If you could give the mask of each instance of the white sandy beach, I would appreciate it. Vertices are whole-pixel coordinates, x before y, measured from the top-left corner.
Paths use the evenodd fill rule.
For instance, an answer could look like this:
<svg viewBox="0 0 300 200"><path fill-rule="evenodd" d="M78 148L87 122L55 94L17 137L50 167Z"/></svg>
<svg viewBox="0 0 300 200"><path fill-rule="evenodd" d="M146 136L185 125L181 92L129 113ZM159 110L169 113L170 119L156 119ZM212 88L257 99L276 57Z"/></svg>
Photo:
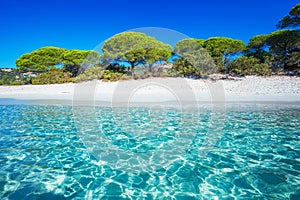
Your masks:
<svg viewBox="0 0 300 200"><path fill-rule="evenodd" d="M116 82L110 82L96 81L78 84L71 83L65 84L41 85L5 86L0 86L0 98L8 98L24 100L63 100L67 101L78 100L93 100L109 102L122 102L126 101L135 102L163 102L170 101L209 102L214 101L237 102L296 102L300 101L300 77L276 76L263 78L265 77L248 76L239 80L220 80L216 81L206 80L196 80L180 78L156 78L141 80L135 80Z"/></svg>

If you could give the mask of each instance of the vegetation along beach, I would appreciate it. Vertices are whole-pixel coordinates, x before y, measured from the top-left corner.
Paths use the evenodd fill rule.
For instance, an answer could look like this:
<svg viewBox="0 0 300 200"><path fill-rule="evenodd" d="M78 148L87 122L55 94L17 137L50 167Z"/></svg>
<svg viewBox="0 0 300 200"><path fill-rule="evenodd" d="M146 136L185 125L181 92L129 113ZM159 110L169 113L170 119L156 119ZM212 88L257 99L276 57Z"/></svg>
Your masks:
<svg viewBox="0 0 300 200"><path fill-rule="evenodd" d="M22 1L2 1L3 11L0 15L3 27L1 40L0 81L0 199L203 199L300 199L300 4L295 1L248 1L238 2L230 1L202 2L190 0L181 3L154 0L150 2L124 1L99 2L91 0L70 2L53 0L38 3L32 0Z"/></svg>

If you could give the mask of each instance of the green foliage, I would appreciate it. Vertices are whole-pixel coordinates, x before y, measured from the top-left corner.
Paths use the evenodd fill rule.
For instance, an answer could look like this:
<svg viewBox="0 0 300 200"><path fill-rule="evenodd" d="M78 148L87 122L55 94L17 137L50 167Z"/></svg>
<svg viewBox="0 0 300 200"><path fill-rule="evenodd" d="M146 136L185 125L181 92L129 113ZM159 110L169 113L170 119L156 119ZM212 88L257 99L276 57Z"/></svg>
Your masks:
<svg viewBox="0 0 300 200"><path fill-rule="evenodd" d="M149 71L152 75L153 73L153 69L152 71L154 64L158 61L167 61L169 57L170 58L172 54L172 50L167 47L166 45L166 48L154 48L148 49L145 55L145 61L149 66Z"/></svg>
<svg viewBox="0 0 300 200"><path fill-rule="evenodd" d="M154 73L150 74L154 77L170 77L169 70L171 69L167 68L159 68L156 70L152 72Z"/></svg>
<svg viewBox="0 0 300 200"><path fill-rule="evenodd" d="M266 42L269 36L268 34L263 34L261 35L253 36L250 40L247 46L248 50L254 49L252 50L258 50L262 51L265 50L266 46Z"/></svg>
<svg viewBox="0 0 300 200"><path fill-rule="evenodd" d="M225 72L225 69L230 61L230 57L245 50L245 44L240 40L235 40L230 38L216 37L214 38L210 38L207 40L185 39L176 44L174 51L177 54L181 56L181 58L177 59L169 73L172 76L180 75L181 76L203 76L218 72ZM228 69L226 73L229 73Z"/></svg>
<svg viewBox="0 0 300 200"><path fill-rule="evenodd" d="M95 66L93 66L86 69L83 74L78 75L75 79L76 82L80 82L92 80L97 79L101 79L101 78L103 75L103 71L101 66L97 65Z"/></svg>
<svg viewBox="0 0 300 200"><path fill-rule="evenodd" d="M129 63L131 66L132 74L132 78L134 78L134 67L140 64L146 64L153 65L156 61L167 60L171 55L172 49L170 45L165 44L159 41L154 38L142 33L134 32L125 32L116 35L105 42L102 50L104 54L103 57L109 60L125 62Z"/></svg>
<svg viewBox="0 0 300 200"><path fill-rule="evenodd" d="M34 77L26 75L24 75L20 76L20 78L22 83L27 85L28 84L32 84L32 80Z"/></svg>
<svg viewBox="0 0 300 200"><path fill-rule="evenodd" d="M63 62L63 56L66 50L66 49L54 47L44 47L29 53L25 54L16 60L16 64L19 68L19 69L23 71L40 72L49 70L50 68Z"/></svg>
<svg viewBox="0 0 300 200"><path fill-rule="evenodd" d="M93 80L98 79L96 80L102 79L105 81L111 81L126 80L130 78L129 76L128 76L124 73L122 68L118 66L110 66L110 68L105 70L103 70L103 67L99 65L95 65L97 66L90 67L84 71L85 72L79 75L75 78L75 82L80 82Z"/></svg>
<svg viewBox="0 0 300 200"><path fill-rule="evenodd" d="M203 75L200 70L199 70L195 67L186 59L182 57L183 58L178 58L172 67L169 71L170 76L176 76L193 77L199 77Z"/></svg>
<svg viewBox="0 0 300 200"><path fill-rule="evenodd" d="M239 40L235 40L230 38L220 37L214 37L208 39L204 41L202 40L198 41L200 45L206 49L214 60L214 61L220 72L225 72L227 63L230 61L230 57L245 50L245 45L243 41Z"/></svg>
<svg viewBox="0 0 300 200"><path fill-rule="evenodd" d="M299 57L300 47L299 49L300 43L300 30L285 30L283 31L278 31L271 33L269 38L267 42L270 46L270 52L272 55L271 61L272 61L275 69L282 69L295 72L299 75L300 69ZM296 4L290 11L288 16L286 16L281 20L277 23L277 28L282 29L290 27L291 28L300 27L300 4Z"/></svg>
<svg viewBox="0 0 300 200"><path fill-rule="evenodd" d="M299 51L300 41L300 31L298 30L279 30L281 31L276 31L270 34L266 42L266 43L269 47L269 51L271 55L274 70L283 69L286 65L291 65L291 60L292 62L291 56L293 52L297 52ZM299 65L298 61L297 61L292 64L297 64Z"/></svg>
<svg viewBox="0 0 300 200"><path fill-rule="evenodd" d="M173 66L173 69L178 70L180 75L187 76L193 75L198 76L204 75L205 74L209 74L217 72L217 69L215 63L214 65L214 61L209 54L206 49L205 49L200 45L199 44L197 40L193 39L184 39L177 43L174 49L175 54L179 55L181 59L177 59Z"/></svg>
<svg viewBox="0 0 300 200"><path fill-rule="evenodd" d="M204 47L205 45L205 41L207 40L201 39L195 39L201 47Z"/></svg>
<svg viewBox="0 0 300 200"><path fill-rule="evenodd" d="M299 47L300 43L300 31L298 30L280 30L271 33L266 41L266 42L270 49L270 52L281 54L286 54L295 49Z"/></svg>
<svg viewBox="0 0 300 200"><path fill-rule="evenodd" d="M104 70L101 78L102 79L105 81L111 81L126 80L130 79L130 77L123 73L110 71L111 70Z"/></svg>
<svg viewBox="0 0 300 200"><path fill-rule="evenodd" d="M16 85L31 84L33 78L36 73L24 74L26 73L20 73L20 71L16 69L11 69L11 71L5 71L1 69L0 70L0 85Z"/></svg>
<svg viewBox="0 0 300 200"><path fill-rule="evenodd" d="M43 73L34 78L33 77L32 84L55 84L55 83L59 84L63 83L72 82L73 80L71 77L71 73L69 72L64 72L63 70L55 68L51 68L48 72Z"/></svg>
<svg viewBox="0 0 300 200"><path fill-rule="evenodd" d="M267 34L263 34L261 35L253 36L250 40L247 46L246 55L248 56L252 56L258 59L262 62L266 62L266 60L268 60L270 56L270 54L268 50L269 46L267 45L267 41L269 37L269 35Z"/></svg>
<svg viewBox="0 0 300 200"><path fill-rule="evenodd" d="M128 67L123 66L118 64L119 63L113 63L115 64L111 64L106 67L105 65L103 68L103 69L110 70L114 72L126 73L128 71Z"/></svg>
<svg viewBox="0 0 300 200"><path fill-rule="evenodd" d="M296 65L299 69L299 60L295 59L299 53L300 39L300 30L280 30L271 33L267 35L260 35L252 37L249 42L247 56L253 56L258 59L262 62L270 62L274 71L282 70L288 66L293 66L293 68L297 68Z"/></svg>
<svg viewBox="0 0 300 200"><path fill-rule="evenodd" d="M83 73L85 67L98 64L100 58L97 52L88 50L68 50L64 53L63 57L63 61L64 67L62 68L66 71L70 72L72 75L72 77L74 77L82 73Z"/></svg>
<svg viewBox="0 0 300 200"><path fill-rule="evenodd" d="M236 59L232 62L228 64L228 68L229 68L231 73L235 75L245 76L246 75L271 75L271 71L268 64L260 62L260 60L254 57L250 56L251 57L246 56L242 56Z"/></svg>
<svg viewBox="0 0 300 200"><path fill-rule="evenodd" d="M279 21L277 25L276 25L278 29L282 29L290 27L295 27L300 26L300 4L297 4L297 5L293 7L289 13L289 15L284 17L284 18Z"/></svg>
<svg viewBox="0 0 300 200"><path fill-rule="evenodd" d="M299 64L300 58L300 50L292 52L289 56L289 63L288 61L284 67L284 70L292 72L294 72L294 74L299 75L300 75L300 68Z"/></svg>
<svg viewBox="0 0 300 200"><path fill-rule="evenodd" d="M14 70L12 72L8 72L2 71L0 68L0 85L20 85L24 84L23 80L20 77L18 71Z"/></svg>
<svg viewBox="0 0 300 200"><path fill-rule="evenodd" d="M74 78L78 73L82 72L84 67L96 64L99 60L99 56L97 52L88 50L67 50L63 48L53 47L44 47L23 55L17 59L16 64L19 68L19 70L24 71L39 72L43 72L48 71L51 67L55 67L57 65L63 65L65 71L70 72Z"/></svg>

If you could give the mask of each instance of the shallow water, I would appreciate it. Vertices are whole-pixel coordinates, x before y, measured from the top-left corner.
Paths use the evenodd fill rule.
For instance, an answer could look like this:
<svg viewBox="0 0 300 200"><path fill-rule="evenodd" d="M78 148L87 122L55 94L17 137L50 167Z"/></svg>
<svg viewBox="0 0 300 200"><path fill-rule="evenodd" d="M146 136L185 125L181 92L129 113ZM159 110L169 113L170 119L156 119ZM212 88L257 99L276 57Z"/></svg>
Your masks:
<svg viewBox="0 0 300 200"><path fill-rule="evenodd" d="M1 114L0 119L0 199L149 199L300 199L300 107L296 105L268 105L240 104L228 106L226 111L213 111L210 106L184 110L169 108L131 107L133 108L79 107L75 110L68 106L50 105L0 105Z"/></svg>

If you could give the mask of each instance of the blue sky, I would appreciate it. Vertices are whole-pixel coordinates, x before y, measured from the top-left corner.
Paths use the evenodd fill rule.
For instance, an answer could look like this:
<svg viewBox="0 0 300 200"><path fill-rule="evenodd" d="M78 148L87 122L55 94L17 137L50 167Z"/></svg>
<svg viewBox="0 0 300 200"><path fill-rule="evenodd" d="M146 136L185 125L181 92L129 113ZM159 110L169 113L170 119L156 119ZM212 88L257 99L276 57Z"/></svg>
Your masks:
<svg viewBox="0 0 300 200"><path fill-rule="evenodd" d="M0 33L0 67L14 67L16 59L21 55L44 46L56 46L71 49L93 49L100 43L117 33L140 27L161 27L175 30L192 37L205 39L214 36L224 36L242 40L247 43L250 38L254 35L272 32L276 30L275 26L278 20L287 14L292 7L299 2L295 0L251 0L246 1L238 0L186 0L182 1L156 0L147 1L129 0L118 1L114 0L105 1L97 0L99 1L86 0L82 1L72 0L0 0L0 22L1 26Z"/></svg>

